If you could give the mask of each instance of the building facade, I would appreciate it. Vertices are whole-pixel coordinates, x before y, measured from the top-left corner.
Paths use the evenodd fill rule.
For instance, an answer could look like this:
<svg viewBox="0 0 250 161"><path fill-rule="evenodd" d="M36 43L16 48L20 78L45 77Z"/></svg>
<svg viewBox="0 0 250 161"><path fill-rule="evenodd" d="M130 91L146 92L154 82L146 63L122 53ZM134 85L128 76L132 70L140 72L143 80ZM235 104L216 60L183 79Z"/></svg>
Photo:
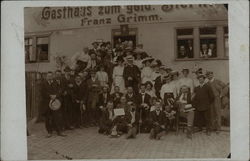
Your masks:
<svg viewBox="0 0 250 161"><path fill-rule="evenodd" d="M206 70L214 71L215 76L227 84L229 81L229 66L228 43L228 13L224 4L217 4L215 5L158 5L122 6L98 6L72 7L48 7L24 8L25 40L25 51L26 71L33 71L44 72L56 70L57 66L56 58L61 57L66 58L66 64L70 64L70 59L76 52L80 51L85 47L91 47L91 43L95 41L110 41L113 46L118 39L133 41L134 45L143 44L143 49L150 55L157 59L159 59L167 66L179 71L183 68L188 68L192 71L200 67Z"/></svg>

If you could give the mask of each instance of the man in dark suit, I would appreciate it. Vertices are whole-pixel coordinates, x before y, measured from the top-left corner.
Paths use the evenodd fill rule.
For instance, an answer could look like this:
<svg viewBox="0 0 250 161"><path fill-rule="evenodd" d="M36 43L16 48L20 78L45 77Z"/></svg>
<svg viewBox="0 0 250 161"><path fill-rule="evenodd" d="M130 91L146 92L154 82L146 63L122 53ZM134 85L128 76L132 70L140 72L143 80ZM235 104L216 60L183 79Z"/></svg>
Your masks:
<svg viewBox="0 0 250 161"><path fill-rule="evenodd" d="M64 128L69 130L72 129L73 117L73 110L72 106L73 104L72 99L73 89L73 85L74 81L70 74L70 70L69 68L65 68L64 73L65 71L64 76L62 80L63 88L64 86L63 97L63 106L62 108L63 112L63 116Z"/></svg>
<svg viewBox="0 0 250 161"><path fill-rule="evenodd" d="M115 118L114 112L113 110L114 106L113 102L109 100L107 103L107 106L104 107L104 106L99 110L101 110L100 117L99 129L98 132L102 134L109 134L111 133L111 129L113 125L113 121Z"/></svg>
<svg viewBox="0 0 250 161"><path fill-rule="evenodd" d="M98 113L99 117L101 112L100 110L101 108L106 107L107 104L110 99L111 101L111 97L108 91L109 88L108 85L106 85L102 87L102 92L99 94L98 99L97 107L99 115Z"/></svg>
<svg viewBox="0 0 250 161"><path fill-rule="evenodd" d="M140 90L141 92L139 93L137 99L138 97L138 111L140 115L140 120L139 120L141 125L139 130L141 131L139 132L146 132L146 133L150 131L150 116L149 118L150 110L150 105L151 97L150 95L146 93L146 88L145 84L141 84Z"/></svg>
<svg viewBox="0 0 250 161"><path fill-rule="evenodd" d="M197 120L199 122L197 122L199 130L200 132L202 129L202 120L206 121L205 122L206 128L206 134L209 135L210 135L210 107L213 102L214 98L213 92L210 86L206 83L205 82L205 75L202 74L197 77L199 81L200 85L195 88L194 93L195 95L193 101L194 107L195 105Z"/></svg>
<svg viewBox="0 0 250 161"><path fill-rule="evenodd" d="M136 95L132 86L128 86L127 89L127 94L125 95L126 97L127 102L132 102L136 104L137 106L138 104L138 102L137 95Z"/></svg>
<svg viewBox="0 0 250 161"><path fill-rule="evenodd" d="M158 101L157 100L155 107L156 108L155 110L151 112L151 126L150 135L150 139L155 139L160 140L161 136L163 136L165 131L165 115L163 111L161 111L161 103Z"/></svg>
<svg viewBox="0 0 250 161"><path fill-rule="evenodd" d="M193 41L191 40L187 40L186 51L187 57L189 58L193 58Z"/></svg>
<svg viewBox="0 0 250 161"><path fill-rule="evenodd" d="M139 69L136 65L133 64L133 57L132 55L128 55L127 57L127 61L128 65L126 66L125 66L124 70L123 75L125 82L125 86L126 88L130 86L133 87L135 94L138 94L139 91L138 86L140 82L141 73Z"/></svg>
<svg viewBox="0 0 250 161"><path fill-rule="evenodd" d="M110 98L113 100L115 108L120 102L121 96L123 95L120 91L120 90L119 86L115 86L114 88L114 92L115 93L111 94Z"/></svg>
<svg viewBox="0 0 250 161"><path fill-rule="evenodd" d="M155 79L154 89L155 88L156 95L159 99L160 97L160 91L162 86L165 82L164 75L166 74L166 70L165 66L161 66L160 69L160 74L162 74Z"/></svg>
<svg viewBox="0 0 250 161"><path fill-rule="evenodd" d="M100 83L97 79L95 70L91 70L93 71L90 71L91 78L87 80L87 91L88 89L87 104L88 117L91 126L95 126L99 123L98 122L99 119L97 106L99 93L101 89Z"/></svg>
<svg viewBox="0 0 250 161"><path fill-rule="evenodd" d="M125 119L127 126L127 134L126 138L128 139L131 138L135 138L137 133L138 126L139 120L139 116L137 111L136 110L136 106L133 102L132 104L130 104L129 112L128 110L125 114Z"/></svg>
<svg viewBox="0 0 250 161"><path fill-rule="evenodd" d="M80 75L76 75L73 87L73 94L72 98L73 104L73 124L75 128L81 128L83 121L83 116L86 112L86 98L87 93L86 89L87 89L86 85L82 80L81 76ZM86 120L84 120L84 123L86 123Z"/></svg>
<svg viewBox="0 0 250 161"><path fill-rule="evenodd" d="M56 98L60 96L60 92L59 94L58 91L57 86L53 78L53 74L52 72L48 72L47 75L46 80L43 84L43 87L41 88L42 98L46 108L44 114L46 119L45 122L45 126L48 133L47 137L51 137L52 135L53 130L56 130L58 136L67 136L62 133L62 116L61 109L56 110L52 110L49 106L50 100L53 98L51 97L56 97Z"/></svg>

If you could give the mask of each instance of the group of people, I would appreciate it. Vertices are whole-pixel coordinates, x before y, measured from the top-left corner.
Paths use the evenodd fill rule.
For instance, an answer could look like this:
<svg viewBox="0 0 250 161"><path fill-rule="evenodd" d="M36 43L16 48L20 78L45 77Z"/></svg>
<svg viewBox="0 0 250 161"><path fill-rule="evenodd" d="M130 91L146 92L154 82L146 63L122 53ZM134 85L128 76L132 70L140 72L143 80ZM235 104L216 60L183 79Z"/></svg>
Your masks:
<svg viewBox="0 0 250 161"><path fill-rule="evenodd" d="M126 41L117 43L113 49L110 42L100 43L94 42L92 48L84 47L82 51L76 53L72 58L72 66L65 68L63 72L58 70L53 73L49 71L41 89L43 101L47 105L44 113L46 129L48 133L47 137L51 137L54 130L60 136L66 136L63 130L71 130L77 128L86 128L94 126L99 127L99 133L116 137L126 133L126 138L135 138L138 133L150 133L150 139L160 139L166 132L177 129L179 118L184 118L187 123L187 137L191 138L194 131L192 127L197 126L200 132L205 125L207 136L213 130L219 133L221 126L221 101L223 97L229 97L228 92L223 92L228 86L219 80L214 78L213 72L209 71L204 75L201 68L195 71L197 79L190 78L190 70L185 68L180 72L174 71L169 67L164 66L160 60L156 60L145 52L142 43L135 48L132 43Z"/></svg>

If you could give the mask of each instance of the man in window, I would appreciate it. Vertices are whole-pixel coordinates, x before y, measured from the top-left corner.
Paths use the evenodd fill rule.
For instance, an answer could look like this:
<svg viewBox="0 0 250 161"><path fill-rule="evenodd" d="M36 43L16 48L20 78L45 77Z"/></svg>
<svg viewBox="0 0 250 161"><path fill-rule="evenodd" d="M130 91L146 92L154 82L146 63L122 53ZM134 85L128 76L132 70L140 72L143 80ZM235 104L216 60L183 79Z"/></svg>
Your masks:
<svg viewBox="0 0 250 161"><path fill-rule="evenodd" d="M208 56L211 57L216 57L216 51L215 44L214 43L210 43L209 45L208 52Z"/></svg>
<svg viewBox="0 0 250 161"><path fill-rule="evenodd" d="M188 58L193 58L193 47L192 40L187 40L187 42L186 53Z"/></svg>
<svg viewBox="0 0 250 161"><path fill-rule="evenodd" d="M186 58L187 57L187 53L184 45L181 45L179 48L178 58Z"/></svg>
<svg viewBox="0 0 250 161"><path fill-rule="evenodd" d="M201 47L200 56L202 58L208 58L208 45L204 43L202 45L201 43Z"/></svg>

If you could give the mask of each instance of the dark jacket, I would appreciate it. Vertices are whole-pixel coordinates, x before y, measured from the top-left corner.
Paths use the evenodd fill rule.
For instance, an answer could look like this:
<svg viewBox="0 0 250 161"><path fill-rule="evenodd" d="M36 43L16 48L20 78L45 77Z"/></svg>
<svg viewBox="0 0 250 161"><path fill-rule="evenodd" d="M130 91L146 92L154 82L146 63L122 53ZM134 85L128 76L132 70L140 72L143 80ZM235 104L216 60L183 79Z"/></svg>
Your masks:
<svg viewBox="0 0 250 161"><path fill-rule="evenodd" d="M44 111L43 109L44 113L42 114L47 114L47 113L49 110L50 95L58 95L58 93L56 85L54 81L50 84L49 85L48 81L44 81L42 84L41 93L42 99L42 103L44 107Z"/></svg>
<svg viewBox="0 0 250 161"><path fill-rule="evenodd" d="M157 98L158 97L160 97L160 92L161 88L164 83L161 77L163 76L158 76L155 80L154 88L155 88Z"/></svg>
<svg viewBox="0 0 250 161"><path fill-rule="evenodd" d="M193 100L193 104L197 111L204 111L209 109L212 102L213 102L214 98L213 92L211 88L208 84L204 84L203 87L197 86L194 90L195 96Z"/></svg>
<svg viewBox="0 0 250 161"><path fill-rule="evenodd" d="M149 106L150 106L151 96L149 94L145 93L144 99L144 103L145 103ZM143 103L142 100L142 95L140 92L137 97L138 99L138 105L141 105Z"/></svg>
<svg viewBox="0 0 250 161"><path fill-rule="evenodd" d="M131 97L127 94L125 95L127 102L132 102L136 104L137 106L138 104L138 99L136 95L134 93Z"/></svg>
<svg viewBox="0 0 250 161"><path fill-rule="evenodd" d="M109 93L107 93L107 96L105 97L107 97L105 101L104 95L102 92L100 95L99 93L98 102L98 107L102 106L106 107L107 103L111 98Z"/></svg>
<svg viewBox="0 0 250 161"><path fill-rule="evenodd" d="M120 102L120 98L121 98L123 94L119 92L120 93L114 93L110 95L110 99L113 101L115 106L117 106Z"/></svg>
<svg viewBox="0 0 250 161"><path fill-rule="evenodd" d="M73 88L73 95L72 93L73 102L76 103L76 101L83 101L84 104L86 104L87 96L87 90L86 85L83 81L80 85L77 85L74 81Z"/></svg>
<svg viewBox="0 0 250 161"><path fill-rule="evenodd" d="M141 82L140 81L141 72L140 72L139 68L135 65L129 65L124 68L123 76L125 81L125 85L126 87L129 86L130 82L137 83ZM128 80L128 77L132 77L132 81Z"/></svg>
<svg viewBox="0 0 250 161"><path fill-rule="evenodd" d="M160 125L164 125L165 123L165 115L163 111L162 112L161 110L159 115L157 115L156 111L157 110L153 111L150 113L150 117L153 125L157 125L155 124Z"/></svg>
<svg viewBox="0 0 250 161"><path fill-rule="evenodd" d="M132 119L132 115L131 115L130 111L129 111L125 113L125 120L127 124L130 124ZM139 121L139 115L137 111L135 111L135 122L131 125L134 127L138 125Z"/></svg>

